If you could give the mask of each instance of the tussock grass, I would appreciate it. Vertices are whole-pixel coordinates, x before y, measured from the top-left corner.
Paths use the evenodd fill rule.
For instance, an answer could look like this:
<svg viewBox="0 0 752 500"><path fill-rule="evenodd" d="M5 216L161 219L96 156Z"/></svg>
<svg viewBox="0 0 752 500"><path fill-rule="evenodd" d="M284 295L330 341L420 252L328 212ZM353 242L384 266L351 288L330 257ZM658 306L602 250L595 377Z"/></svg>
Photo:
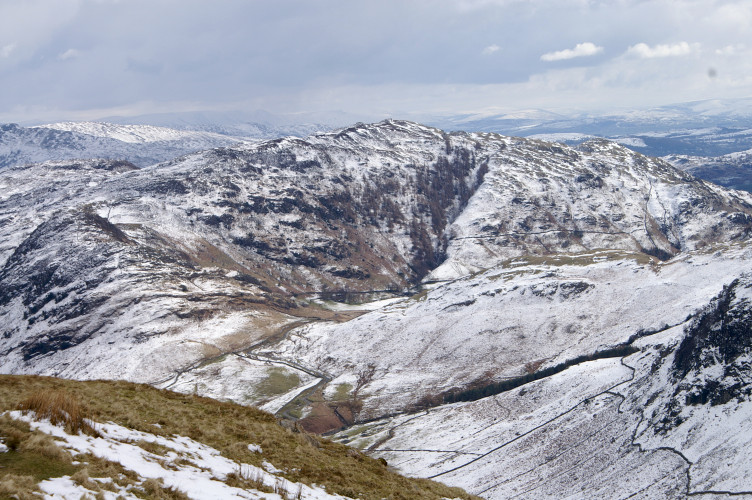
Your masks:
<svg viewBox="0 0 752 500"><path fill-rule="evenodd" d="M100 491L101 489L98 483L92 481L90 477L88 468L84 468L79 470L71 476L71 479L78 484L92 491Z"/></svg>
<svg viewBox="0 0 752 500"><path fill-rule="evenodd" d="M32 499L37 500L41 497L34 493L40 491L37 485L37 479L29 475L20 475L12 473L7 473L0 476L0 498L5 499L9 499L14 498L20 500L28 500Z"/></svg>
<svg viewBox="0 0 752 500"><path fill-rule="evenodd" d="M255 489L263 492L270 493L274 492L272 488L264 484L263 479L263 474L258 470L254 470L252 471L239 468L238 471L228 474L227 481L226 481L229 485L234 487Z"/></svg>
<svg viewBox="0 0 752 500"><path fill-rule="evenodd" d="M0 375L0 412L17 408L17 402L43 391L62 391L73 395L86 407L92 420L100 422L110 421L129 428L164 436L182 435L216 448L226 457L236 461L258 466L265 460L284 471L283 476L290 481L322 485L328 492L368 500L384 499L397 500L456 498L468 499L475 498L458 488L451 488L440 483L427 480L406 478L394 472L381 462L360 453L353 454L348 447L317 436L282 427L274 416L256 409L193 395L158 390L150 386L116 381L94 381L78 382L45 377ZM76 457L76 461L86 462L66 475L71 475L86 466L90 477L112 477L119 484L138 483L137 478L117 464L90 457ZM179 492L169 492L159 485L152 485L158 493L144 493L144 498L179 498ZM249 442L263 447L263 453L252 452L246 447ZM295 498L297 491L284 493L290 498ZM237 477L239 483L253 479ZM0 469L0 481L5 475L5 469Z"/></svg>
<svg viewBox="0 0 752 500"><path fill-rule="evenodd" d="M152 454L157 455L166 456L171 450L167 447L152 441L140 440L134 443L135 445Z"/></svg>
<svg viewBox="0 0 752 500"><path fill-rule="evenodd" d="M76 434L83 433L94 436L99 435L88 421L87 410L81 406L76 398L66 391L56 390L43 390L33 393L22 401L17 408L25 412L33 412L37 419L49 419L53 425L62 425L68 433Z"/></svg>
<svg viewBox="0 0 752 500"><path fill-rule="evenodd" d="M145 480L142 486L143 491L145 494L144 498L162 500L187 500L190 498L183 493L171 487L164 487L161 480L152 478Z"/></svg>

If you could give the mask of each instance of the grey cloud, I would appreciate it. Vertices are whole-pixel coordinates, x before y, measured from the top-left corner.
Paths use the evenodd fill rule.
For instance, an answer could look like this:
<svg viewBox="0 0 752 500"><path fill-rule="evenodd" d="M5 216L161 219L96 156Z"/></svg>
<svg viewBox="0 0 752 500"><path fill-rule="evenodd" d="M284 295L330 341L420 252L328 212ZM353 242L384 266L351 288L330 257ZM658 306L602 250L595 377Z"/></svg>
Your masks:
<svg viewBox="0 0 752 500"><path fill-rule="evenodd" d="M127 57L127 70L148 75L157 75L163 72L164 66L162 63L154 61L135 59L137 58Z"/></svg>
<svg viewBox="0 0 752 500"><path fill-rule="evenodd" d="M746 42L741 29L723 30L723 21L732 13L749 11L739 2L706 0L592 2L573 0L557 2L502 0L352 2L347 0L214 1L184 0L74 1L62 9L56 0L34 0L37 11L48 5L60 19L48 15L38 28L29 12L16 8L7 15L17 17L17 33L28 33L24 41L6 51L13 57L0 58L0 73L5 87L0 99L0 116L7 116L15 106L71 108L120 107L146 102L194 102L208 108L234 102L286 106L349 106L345 111L379 107L406 113L432 112L430 102L389 95L397 89L422 88L421 95L433 96L434 109L452 108L458 112L480 106L475 99L464 105L444 93L476 86L511 86L530 102L505 102L503 91L487 107L528 106L541 97L536 81L589 85L577 105L586 108L593 85L619 86L619 75L628 75L619 96L629 95L630 85L644 84L652 76L627 67L631 62L618 58L629 50L655 53L679 40L695 41L712 54L723 49L725 68L718 63L718 74L731 78L745 66L732 67L747 50L727 51ZM566 70L585 61L566 59L597 53L599 57L587 57L589 72L585 78L547 73ZM344 101L335 95L343 88L369 90L352 94L368 95L368 102ZM0 36L0 56L16 41ZM705 26L702 21L704 14L715 20ZM560 60L555 65L545 59Z"/></svg>

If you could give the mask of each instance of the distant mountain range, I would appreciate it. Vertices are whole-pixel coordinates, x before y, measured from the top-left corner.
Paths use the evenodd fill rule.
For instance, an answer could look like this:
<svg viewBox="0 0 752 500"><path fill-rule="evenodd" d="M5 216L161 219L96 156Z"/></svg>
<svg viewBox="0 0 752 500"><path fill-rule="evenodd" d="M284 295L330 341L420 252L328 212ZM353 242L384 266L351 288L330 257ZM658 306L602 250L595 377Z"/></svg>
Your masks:
<svg viewBox="0 0 752 500"><path fill-rule="evenodd" d="M679 168L686 168L695 175L727 187L746 190L752 189L752 164L735 153L752 150L752 98L693 102L619 114L566 116L541 110L529 110L497 115L461 115L434 117L425 122L449 131L490 132L574 145L590 139L607 138L648 156L663 157ZM239 142L290 136L302 137L355 123L360 117L339 112L280 115L263 112L214 112L206 111L142 115L133 117L108 117L99 122L69 122L23 127L11 124L0 126L0 167L49 160L79 159L94 156L106 159L126 160L140 167L168 160L180 155Z"/></svg>
<svg viewBox="0 0 752 500"><path fill-rule="evenodd" d="M752 149L731 153L716 157L709 157L685 155L668 155L663 158L673 165L696 176L710 181L728 188L739 189L752 192Z"/></svg>
<svg viewBox="0 0 752 500"><path fill-rule="evenodd" d="M617 142L643 154L656 157L663 157L679 168L684 169L706 180L735 189L752 190L752 163L749 152L752 148L752 98L744 99L710 100L666 106L621 114L566 116L539 110L530 110L498 115L468 115L439 118L428 121L433 125L449 130L482 131L532 138L574 145L595 138L605 138Z"/></svg>
<svg viewBox="0 0 752 500"><path fill-rule="evenodd" d="M673 154L716 156L752 148L752 99L742 99L703 101L666 106L642 111L634 111L621 114L564 116L538 110L531 110L510 114L486 116L468 115L440 118L428 122L448 130L485 131L514 136L531 137L570 143L580 142L590 137L615 139L647 155L662 156Z"/></svg>
<svg viewBox="0 0 752 500"><path fill-rule="evenodd" d="M26 164L52 160L71 160L96 158L127 161L141 167L169 160L185 154L239 143L286 136L303 136L335 128L329 125L297 123L256 114L249 116L237 114L183 113L177 114L144 116L137 119L114 118L110 121L94 122L66 122L28 126L13 124L0 125L0 167ZM260 120L252 123L251 118Z"/></svg>
<svg viewBox="0 0 752 500"><path fill-rule="evenodd" d="M117 116L101 118L105 122L123 125L139 125L146 124L180 130L208 132L237 137L270 139L292 135L302 137L318 132L322 132L354 123L362 119L362 117L341 112L319 113L274 114L259 110L254 112L234 111L221 112L217 111L182 112L141 115L128 117Z"/></svg>

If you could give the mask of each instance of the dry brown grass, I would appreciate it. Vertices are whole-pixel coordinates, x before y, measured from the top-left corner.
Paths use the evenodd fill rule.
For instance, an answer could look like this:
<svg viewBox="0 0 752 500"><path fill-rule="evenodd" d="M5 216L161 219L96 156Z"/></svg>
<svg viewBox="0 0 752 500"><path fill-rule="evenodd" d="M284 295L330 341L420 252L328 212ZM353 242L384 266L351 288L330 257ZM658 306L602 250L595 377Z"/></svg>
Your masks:
<svg viewBox="0 0 752 500"><path fill-rule="evenodd" d="M104 499L104 490L115 492L120 488L129 488L130 492L141 498L150 499L186 499L185 495L175 489L166 487L157 481L144 481L133 472L125 469L120 464L87 454L80 454L73 457L70 453L59 446L57 441L50 436L39 431L33 431L27 422L11 418L7 413L0 416L0 435L10 450L0 454L0 499L40 499L38 482L47 479L68 476L79 485L88 490L86 498ZM6 404L7 400L1 397L0 411L13 409ZM99 482L91 478L110 478L113 482ZM4 389L1 380L0 389Z"/></svg>
<svg viewBox="0 0 752 500"><path fill-rule="evenodd" d="M0 498L5 499L15 498L19 500L27 500L31 499L38 500L40 497L34 493L40 491L37 485L37 479L29 475L19 475L11 473L0 476Z"/></svg>
<svg viewBox="0 0 752 500"><path fill-rule="evenodd" d="M540 360L536 360L528 362L524 365L524 367L525 373L530 374L535 373L543 364L547 360L543 359L538 359Z"/></svg>
<svg viewBox="0 0 752 500"><path fill-rule="evenodd" d="M148 499L165 500L188 500L189 497L175 488L165 487L159 479L150 478L143 482L141 486L142 489Z"/></svg>
<svg viewBox="0 0 752 500"><path fill-rule="evenodd" d="M62 425L67 432L74 434L84 433L96 437L98 433L89 422L88 411L80 405L77 399L67 391L55 390L41 390L30 395L17 406L22 412L33 412L37 419L49 419L53 425Z"/></svg>
<svg viewBox="0 0 752 500"><path fill-rule="evenodd" d="M263 479L263 474L258 470L243 469L239 467L237 472L235 472L228 474L226 483L231 486L241 488L249 488L268 493L273 492L273 489L265 485Z"/></svg>
<svg viewBox="0 0 752 500"><path fill-rule="evenodd" d="M101 490L99 484L91 480L88 468L81 469L71 476L71 479L76 483L89 490L97 492Z"/></svg>
<svg viewBox="0 0 752 500"><path fill-rule="evenodd" d="M45 391L74 393L79 401L89 409L92 420L102 422L110 421L133 429L165 436L176 435L187 436L217 449L226 457L236 461L258 466L265 460L286 472L282 475L290 481L322 485L328 492L365 500L404 499L476 498L457 488L451 488L436 482L407 478L397 474L380 462L362 454L353 454L347 446L280 426L274 416L256 409L196 396L158 390L150 386L121 382L96 381L78 382L45 377L0 375L0 411L15 409L18 401ZM112 477L131 484L140 482L119 466L90 456L74 459L85 463L91 477ZM180 493L164 491L163 485L150 484L151 492L144 493L145 498L169 498ZM250 443L260 445L264 453L252 452L246 447ZM289 498L295 498L297 491L284 493ZM237 477L239 483L254 479Z"/></svg>

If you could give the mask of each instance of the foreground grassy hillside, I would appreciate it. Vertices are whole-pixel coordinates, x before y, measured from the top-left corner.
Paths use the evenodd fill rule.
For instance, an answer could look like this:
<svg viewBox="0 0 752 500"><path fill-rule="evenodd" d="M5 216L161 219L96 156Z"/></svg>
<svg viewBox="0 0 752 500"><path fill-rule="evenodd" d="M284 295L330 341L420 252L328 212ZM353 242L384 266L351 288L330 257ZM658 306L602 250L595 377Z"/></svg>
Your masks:
<svg viewBox="0 0 752 500"><path fill-rule="evenodd" d="M355 450L316 436L284 428L271 415L255 409L195 396L158 390L149 386L123 382L95 381L81 382L44 377L0 375L0 412L18 410L20 403L32 401L40 395L57 395L80 407L80 414L87 416L96 423L112 422L127 428L160 436L185 436L219 450L222 456L241 463L262 466L265 462L279 469L279 475L293 482L323 486L330 493L365 499L474 498L461 490L426 480L406 478L395 473L382 461L372 459ZM53 438L31 429L28 423L12 418L5 412L0 419L0 437L10 451L0 454L0 498L10 498L15 493L21 498L33 498L37 482L50 478L70 475L74 482L91 490L94 498L105 498L108 491L125 491L142 498L186 498L179 488L170 488L152 479L139 478L120 464L90 455L72 455L58 446ZM275 492L242 474L229 474L223 481L233 486ZM170 451L148 441L135 444L159 456L171 456ZM279 491L282 497L295 498L295 492ZM94 478L112 478L108 483ZM255 451L248 444L258 446L261 452Z"/></svg>

